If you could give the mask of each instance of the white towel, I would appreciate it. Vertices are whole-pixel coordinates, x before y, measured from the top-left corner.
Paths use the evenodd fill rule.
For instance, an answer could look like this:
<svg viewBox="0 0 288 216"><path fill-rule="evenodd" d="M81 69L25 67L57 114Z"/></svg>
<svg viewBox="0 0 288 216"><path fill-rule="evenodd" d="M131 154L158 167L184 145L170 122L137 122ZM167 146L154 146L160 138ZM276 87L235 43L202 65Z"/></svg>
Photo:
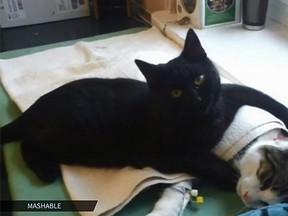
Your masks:
<svg viewBox="0 0 288 216"><path fill-rule="evenodd" d="M99 77L105 78L126 77L132 78L144 81L144 77L133 61L138 58L155 64L164 63L173 58L179 55L182 48L162 35L159 30L154 27L148 30L133 34L120 36L92 42L79 42L72 46L57 48L33 54L6 60L0 60L0 77L3 84L9 95L16 103L22 111L26 110L37 98L63 84L80 78Z"/></svg>
<svg viewBox="0 0 288 216"><path fill-rule="evenodd" d="M264 134L274 129L281 129L286 130L285 124L280 120L271 114L264 110L246 105L241 107L237 112L233 120L233 121L225 132L222 139L212 151L214 153L219 157L227 161L231 159L243 148L250 143L255 139Z"/></svg>
<svg viewBox="0 0 288 216"><path fill-rule="evenodd" d="M19 107L23 111L25 110L41 96L46 93L67 82L81 78L98 77L106 78L125 77L136 79L144 81L144 77L135 65L134 60L138 58L155 64L164 63L180 54L182 48L165 37L155 27L145 31L133 34L120 36L93 42L79 42L72 46L57 48L17 58L5 60L0 60L0 77L3 85L11 98ZM122 169L100 169L75 166L70 166L62 165L61 168L65 185L72 199L77 200L99 200L93 213L82 212L83 215L112 215L121 209L134 197L142 190L152 185L159 183L176 183L193 178L185 174L165 175L160 173L150 168L146 168L141 170L135 170L130 167L126 167Z"/></svg>

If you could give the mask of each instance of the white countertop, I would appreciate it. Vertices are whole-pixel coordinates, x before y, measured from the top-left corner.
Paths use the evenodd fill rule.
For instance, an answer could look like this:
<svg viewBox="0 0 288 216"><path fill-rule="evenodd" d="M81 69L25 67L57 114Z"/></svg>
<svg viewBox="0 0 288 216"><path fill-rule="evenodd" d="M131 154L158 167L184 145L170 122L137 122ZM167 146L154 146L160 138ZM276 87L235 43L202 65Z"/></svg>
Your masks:
<svg viewBox="0 0 288 216"><path fill-rule="evenodd" d="M235 82L239 82L259 89L267 93L286 104L288 107L288 29L283 25L277 23L267 18L265 28L260 31L249 31L242 28L242 23L204 29L194 29L199 38L209 58L220 68L220 72L227 78ZM152 14L152 24L156 26L164 32L168 37L183 46L187 30L192 27L190 24L180 25L176 23L176 15L167 13L166 11L159 11Z"/></svg>

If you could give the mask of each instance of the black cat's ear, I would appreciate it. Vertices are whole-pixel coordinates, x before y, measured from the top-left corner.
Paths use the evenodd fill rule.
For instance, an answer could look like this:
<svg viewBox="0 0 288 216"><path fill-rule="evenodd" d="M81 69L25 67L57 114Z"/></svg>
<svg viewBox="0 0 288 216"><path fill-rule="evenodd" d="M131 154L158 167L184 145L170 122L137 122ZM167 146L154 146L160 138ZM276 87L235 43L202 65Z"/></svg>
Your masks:
<svg viewBox="0 0 288 216"><path fill-rule="evenodd" d="M196 60L201 60L206 58L206 54L205 51L202 46L199 39L193 29L189 29L187 33L185 41L184 48L181 54L183 57L190 61Z"/></svg>
<svg viewBox="0 0 288 216"><path fill-rule="evenodd" d="M136 59L135 62L138 67L144 76L150 89L153 91L156 91L159 87L159 83L161 79L161 74L159 70L159 66L157 65L152 64L145 62L141 60Z"/></svg>

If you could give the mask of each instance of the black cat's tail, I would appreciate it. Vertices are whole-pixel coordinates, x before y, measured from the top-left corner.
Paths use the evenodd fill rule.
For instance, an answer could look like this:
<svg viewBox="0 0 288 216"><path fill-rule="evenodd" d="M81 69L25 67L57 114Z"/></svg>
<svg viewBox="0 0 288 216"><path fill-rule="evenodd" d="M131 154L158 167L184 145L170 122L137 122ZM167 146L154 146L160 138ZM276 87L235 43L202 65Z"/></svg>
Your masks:
<svg viewBox="0 0 288 216"><path fill-rule="evenodd" d="M0 144L2 145L9 142L21 139L21 138L25 132L25 128L23 118L21 115L20 117L15 120L12 122L0 128Z"/></svg>

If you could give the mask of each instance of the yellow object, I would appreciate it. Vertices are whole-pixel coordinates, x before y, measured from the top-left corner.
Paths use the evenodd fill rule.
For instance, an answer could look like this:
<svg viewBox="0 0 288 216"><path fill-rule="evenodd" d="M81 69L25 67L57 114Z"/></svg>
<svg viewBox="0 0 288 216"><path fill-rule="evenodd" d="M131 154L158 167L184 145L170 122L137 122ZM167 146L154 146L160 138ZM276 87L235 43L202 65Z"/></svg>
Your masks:
<svg viewBox="0 0 288 216"><path fill-rule="evenodd" d="M196 203L201 204L205 201L204 200L203 196L197 196L196 199Z"/></svg>

